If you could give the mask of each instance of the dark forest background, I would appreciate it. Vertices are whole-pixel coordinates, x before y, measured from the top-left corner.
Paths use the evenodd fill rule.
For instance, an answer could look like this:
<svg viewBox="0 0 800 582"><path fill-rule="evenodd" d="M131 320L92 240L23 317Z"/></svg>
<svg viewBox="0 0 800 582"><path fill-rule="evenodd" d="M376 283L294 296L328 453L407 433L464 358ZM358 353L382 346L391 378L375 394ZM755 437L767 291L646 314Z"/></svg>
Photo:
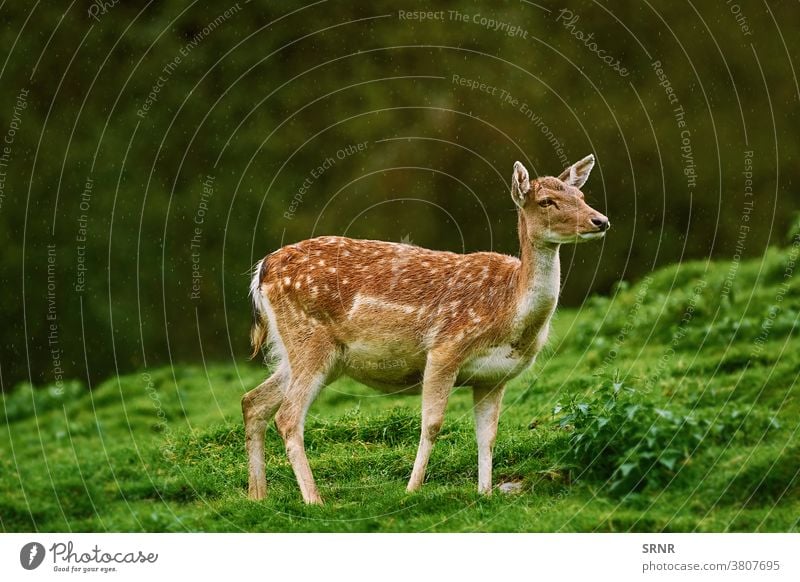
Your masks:
<svg viewBox="0 0 800 582"><path fill-rule="evenodd" d="M324 233L407 242L439 249L517 253L516 221L507 183L517 158L538 174L558 174L565 164L594 152L598 163L585 190L589 202L610 217L614 228L603 243L564 248L564 305L579 305L589 294L612 292L617 281L639 279L657 266L693 258L760 256L770 244L781 244L798 207L798 29L800 13L796 2L503 2L320 2L308 4L254 1L232 2L4 3L0 41L0 230L4 235L0 259L0 381L4 390L23 380L38 383L77 378L96 380L117 373L170 362L242 361L248 353L248 272L254 262L280 245ZM421 19L412 11L441 11L439 19Z"/></svg>

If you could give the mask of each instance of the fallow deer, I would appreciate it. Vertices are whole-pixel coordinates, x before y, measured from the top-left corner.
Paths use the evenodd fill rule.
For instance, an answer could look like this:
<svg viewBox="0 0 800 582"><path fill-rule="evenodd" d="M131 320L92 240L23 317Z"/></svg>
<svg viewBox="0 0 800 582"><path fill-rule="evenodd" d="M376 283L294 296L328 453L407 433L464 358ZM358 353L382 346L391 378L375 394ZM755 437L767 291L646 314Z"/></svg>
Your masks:
<svg viewBox="0 0 800 582"><path fill-rule="evenodd" d="M447 401L454 386L472 386L478 448L478 492L491 494L492 454L505 384L530 366L546 340L560 290L559 245L602 238L610 226L609 219L586 204L581 189L595 162L591 154L565 170L560 176L531 179L521 162L514 163L510 195L518 208L519 258L491 252L464 254L435 251L406 244L325 236L288 245L268 255L255 266L250 289L255 310L251 339L254 357L268 343L277 361L272 376L242 397L249 476L249 498L262 499L266 494L264 438L267 421L273 416L305 502L322 503L304 448L304 423L308 409L323 387L343 374L381 391L422 394L421 436L407 491L421 488L431 450L442 425Z"/></svg>

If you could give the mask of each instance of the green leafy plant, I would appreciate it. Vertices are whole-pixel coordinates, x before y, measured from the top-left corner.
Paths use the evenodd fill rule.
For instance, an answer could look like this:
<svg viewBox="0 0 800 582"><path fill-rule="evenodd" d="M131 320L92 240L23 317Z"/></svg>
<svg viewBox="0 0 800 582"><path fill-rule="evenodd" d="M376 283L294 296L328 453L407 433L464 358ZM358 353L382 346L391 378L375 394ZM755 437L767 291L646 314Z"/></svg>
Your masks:
<svg viewBox="0 0 800 582"><path fill-rule="evenodd" d="M702 445L733 439L743 431L747 414L738 409L708 417L658 405L632 388L626 386L617 378L602 386L589 397L572 396L566 404L558 404L553 411L556 424L562 429L570 431L569 447L565 454L576 473L575 478L592 478L606 480L614 493L627 493L641 490L649 486L664 486Z"/></svg>

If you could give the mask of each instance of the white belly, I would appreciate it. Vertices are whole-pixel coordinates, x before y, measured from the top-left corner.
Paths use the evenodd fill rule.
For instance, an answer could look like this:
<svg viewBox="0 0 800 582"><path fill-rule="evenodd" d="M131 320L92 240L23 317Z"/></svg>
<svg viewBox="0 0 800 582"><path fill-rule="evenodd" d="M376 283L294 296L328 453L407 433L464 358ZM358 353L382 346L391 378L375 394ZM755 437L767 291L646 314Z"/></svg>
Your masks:
<svg viewBox="0 0 800 582"><path fill-rule="evenodd" d="M464 364L459 371L457 382L461 384L469 384L477 382L494 382L512 379L533 363L534 357L527 359L520 353L509 345L495 347L489 348L478 353Z"/></svg>
<svg viewBox="0 0 800 582"><path fill-rule="evenodd" d="M420 347L398 342L370 342L356 341L347 345L342 362L341 372L363 383L383 391L388 390L393 392L398 388L412 388L411 392L418 391L422 380L427 355ZM480 350L460 367L455 386L472 385L479 383L496 383L510 381L534 363L535 355L526 356L508 344Z"/></svg>

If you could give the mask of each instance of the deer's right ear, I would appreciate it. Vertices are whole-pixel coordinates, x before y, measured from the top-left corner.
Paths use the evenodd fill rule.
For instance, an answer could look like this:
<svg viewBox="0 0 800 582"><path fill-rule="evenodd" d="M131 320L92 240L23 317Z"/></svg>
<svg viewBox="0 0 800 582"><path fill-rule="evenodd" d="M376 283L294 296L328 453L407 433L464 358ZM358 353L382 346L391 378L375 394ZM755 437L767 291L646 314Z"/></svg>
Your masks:
<svg viewBox="0 0 800 582"><path fill-rule="evenodd" d="M516 161L513 168L511 192L512 198L516 205L521 208L525 205L527 195L531 188L529 174L527 170L520 161Z"/></svg>

